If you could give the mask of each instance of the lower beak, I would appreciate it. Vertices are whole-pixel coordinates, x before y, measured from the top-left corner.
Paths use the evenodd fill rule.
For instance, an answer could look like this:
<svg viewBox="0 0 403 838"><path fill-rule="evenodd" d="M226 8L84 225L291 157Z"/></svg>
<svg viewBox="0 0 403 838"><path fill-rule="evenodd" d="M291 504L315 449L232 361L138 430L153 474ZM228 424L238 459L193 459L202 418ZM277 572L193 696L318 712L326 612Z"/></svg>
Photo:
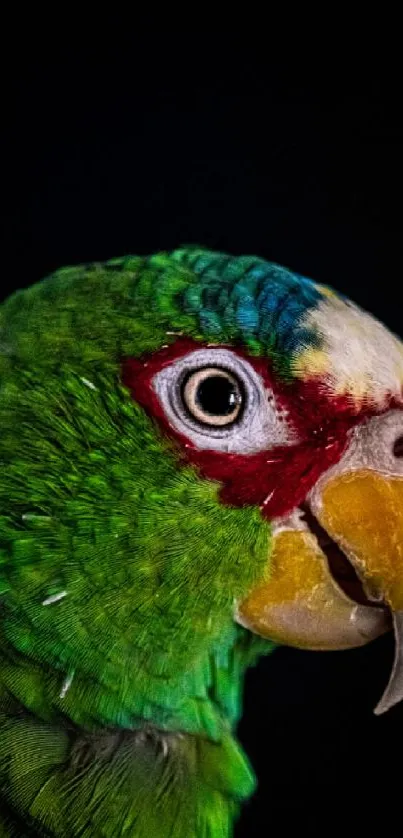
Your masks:
<svg viewBox="0 0 403 838"><path fill-rule="evenodd" d="M329 569L326 558L313 534L306 530L284 530L274 534L273 547L270 564L270 578L253 589L245 600L238 606L237 619L243 625L258 634L279 643L312 650L337 650L353 648L364 645L389 629L390 623L387 612L379 608L358 604L350 599L335 582Z"/></svg>
<svg viewBox="0 0 403 838"><path fill-rule="evenodd" d="M324 650L354 648L363 645L387 631L392 626L391 611L396 639L396 653L393 671L388 687L375 712L381 713L403 698L403 479L386 476L370 469L342 473L328 478L311 499L311 509L319 523L347 557L361 581L366 597L366 604L359 604L348 597L333 577L326 557L313 533L300 520L297 525L284 522L274 527L273 548L267 580L254 589L238 607L237 620L254 632L278 642L302 648Z"/></svg>

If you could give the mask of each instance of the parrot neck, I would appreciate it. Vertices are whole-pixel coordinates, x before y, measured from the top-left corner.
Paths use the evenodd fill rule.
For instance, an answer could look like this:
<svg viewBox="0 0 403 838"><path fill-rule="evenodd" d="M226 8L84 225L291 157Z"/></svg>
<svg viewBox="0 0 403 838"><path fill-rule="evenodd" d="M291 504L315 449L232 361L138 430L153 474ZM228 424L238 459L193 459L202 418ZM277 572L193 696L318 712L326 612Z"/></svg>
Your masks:
<svg viewBox="0 0 403 838"><path fill-rule="evenodd" d="M169 733L149 724L143 724L137 730L103 729L91 732L76 730L68 723L47 724L34 717L9 696L4 695L0 708L0 834L18 834L18 823L25 823L24 835L60 838L81 834L112 836L146 834L151 838L174 835L178 838L199 838L208 834L213 838L229 834L241 802L254 791L254 777L247 760L232 734L223 727L219 742L182 733Z"/></svg>
<svg viewBox="0 0 403 838"><path fill-rule="evenodd" d="M23 834L35 836L49 835L55 838L81 834L102 834L107 838L127 834L146 835L152 838L174 835L178 838L199 838L206 835L216 838L231 834L231 826L238 813L240 804L252 794L255 784L253 772L232 731L241 713L241 694L245 669L256 661L257 657L272 650L273 646L235 625L231 644L211 652L209 662L211 676L206 699L194 694L184 698L189 709L188 722L199 726L199 732L184 732L180 726L168 728L142 718L130 729L109 724L80 726L45 701L44 674L25 664L20 666L19 677L11 665L3 667L0 682L0 834L2 826L7 835L18 834L20 819L26 826ZM7 673L14 688L13 692L6 687ZM213 735L205 733L209 725Z"/></svg>

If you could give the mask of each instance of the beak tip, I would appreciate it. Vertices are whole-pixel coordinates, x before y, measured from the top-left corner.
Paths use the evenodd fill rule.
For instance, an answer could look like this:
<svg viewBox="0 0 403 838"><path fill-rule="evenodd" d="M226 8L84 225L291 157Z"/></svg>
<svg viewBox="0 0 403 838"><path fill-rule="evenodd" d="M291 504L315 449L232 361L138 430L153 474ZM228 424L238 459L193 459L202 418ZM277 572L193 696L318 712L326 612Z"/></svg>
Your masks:
<svg viewBox="0 0 403 838"><path fill-rule="evenodd" d="M382 698L376 706L373 711L374 715L378 717L384 714L389 710L392 705L388 703L385 703Z"/></svg>
<svg viewBox="0 0 403 838"><path fill-rule="evenodd" d="M403 699L403 611L393 612L393 620L395 639L395 656L392 671L389 682L383 695L374 710L374 714L378 716L382 715L391 709Z"/></svg>

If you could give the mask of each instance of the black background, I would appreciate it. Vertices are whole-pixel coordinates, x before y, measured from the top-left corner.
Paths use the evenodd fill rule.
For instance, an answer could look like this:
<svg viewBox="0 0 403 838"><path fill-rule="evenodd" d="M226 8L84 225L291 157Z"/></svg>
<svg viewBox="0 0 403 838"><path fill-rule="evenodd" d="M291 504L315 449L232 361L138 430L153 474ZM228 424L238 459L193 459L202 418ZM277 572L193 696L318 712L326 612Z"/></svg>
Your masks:
<svg viewBox="0 0 403 838"><path fill-rule="evenodd" d="M112 39L108 46L84 41L73 48L39 48L3 75L5 125L2 134L2 297L15 288L28 285L62 264L103 259L131 252L141 254L185 244L200 244L238 254L253 253L283 264L345 292L401 334L402 133L399 127L400 94L390 78L374 70L370 62L341 73L305 72L303 59L290 68L289 58L272 63L262 49L247 48L241 35L210 45L196 43L195 37L184 36L179 46L155 31L152 36ZM305 653L283 648L248 674L240 737L259 777L259 791L244 809L236 836L266 835L275 830L308 832L317 825L325 835L332 828L392 826L398 819L403 706L378 719L371 713L387 680L394 650L388 637L363 650L344 653Z"/></svg>

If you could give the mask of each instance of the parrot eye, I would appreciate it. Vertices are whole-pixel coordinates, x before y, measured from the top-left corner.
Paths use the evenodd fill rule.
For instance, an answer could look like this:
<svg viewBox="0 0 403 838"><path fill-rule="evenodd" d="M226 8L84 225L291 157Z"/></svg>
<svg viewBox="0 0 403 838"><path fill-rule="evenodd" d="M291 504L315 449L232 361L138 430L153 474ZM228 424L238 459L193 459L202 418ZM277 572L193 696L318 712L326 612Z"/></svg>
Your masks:
<svg viewBox="0 0 403 838"><path fill-rule="evenodd" d="M230 372L218 367L210 367L190 372L186 375L182 387L182 396L184 404L192 417L201 422L214 427L221 427L230 425L240 417L245 400L244 390L241 381Z"/></svg>
<svg viewBox="0 0 403 838"><path fill-rule="evenodd" d="M278 405L275 395L248 361L226 347L214 346L192 351L160 369L153 378L152 385L170 425L182 434L198 448L215 450L230 453L251 453L279 446L295 444L298 436L288 420L287 412Z"/></svg>

